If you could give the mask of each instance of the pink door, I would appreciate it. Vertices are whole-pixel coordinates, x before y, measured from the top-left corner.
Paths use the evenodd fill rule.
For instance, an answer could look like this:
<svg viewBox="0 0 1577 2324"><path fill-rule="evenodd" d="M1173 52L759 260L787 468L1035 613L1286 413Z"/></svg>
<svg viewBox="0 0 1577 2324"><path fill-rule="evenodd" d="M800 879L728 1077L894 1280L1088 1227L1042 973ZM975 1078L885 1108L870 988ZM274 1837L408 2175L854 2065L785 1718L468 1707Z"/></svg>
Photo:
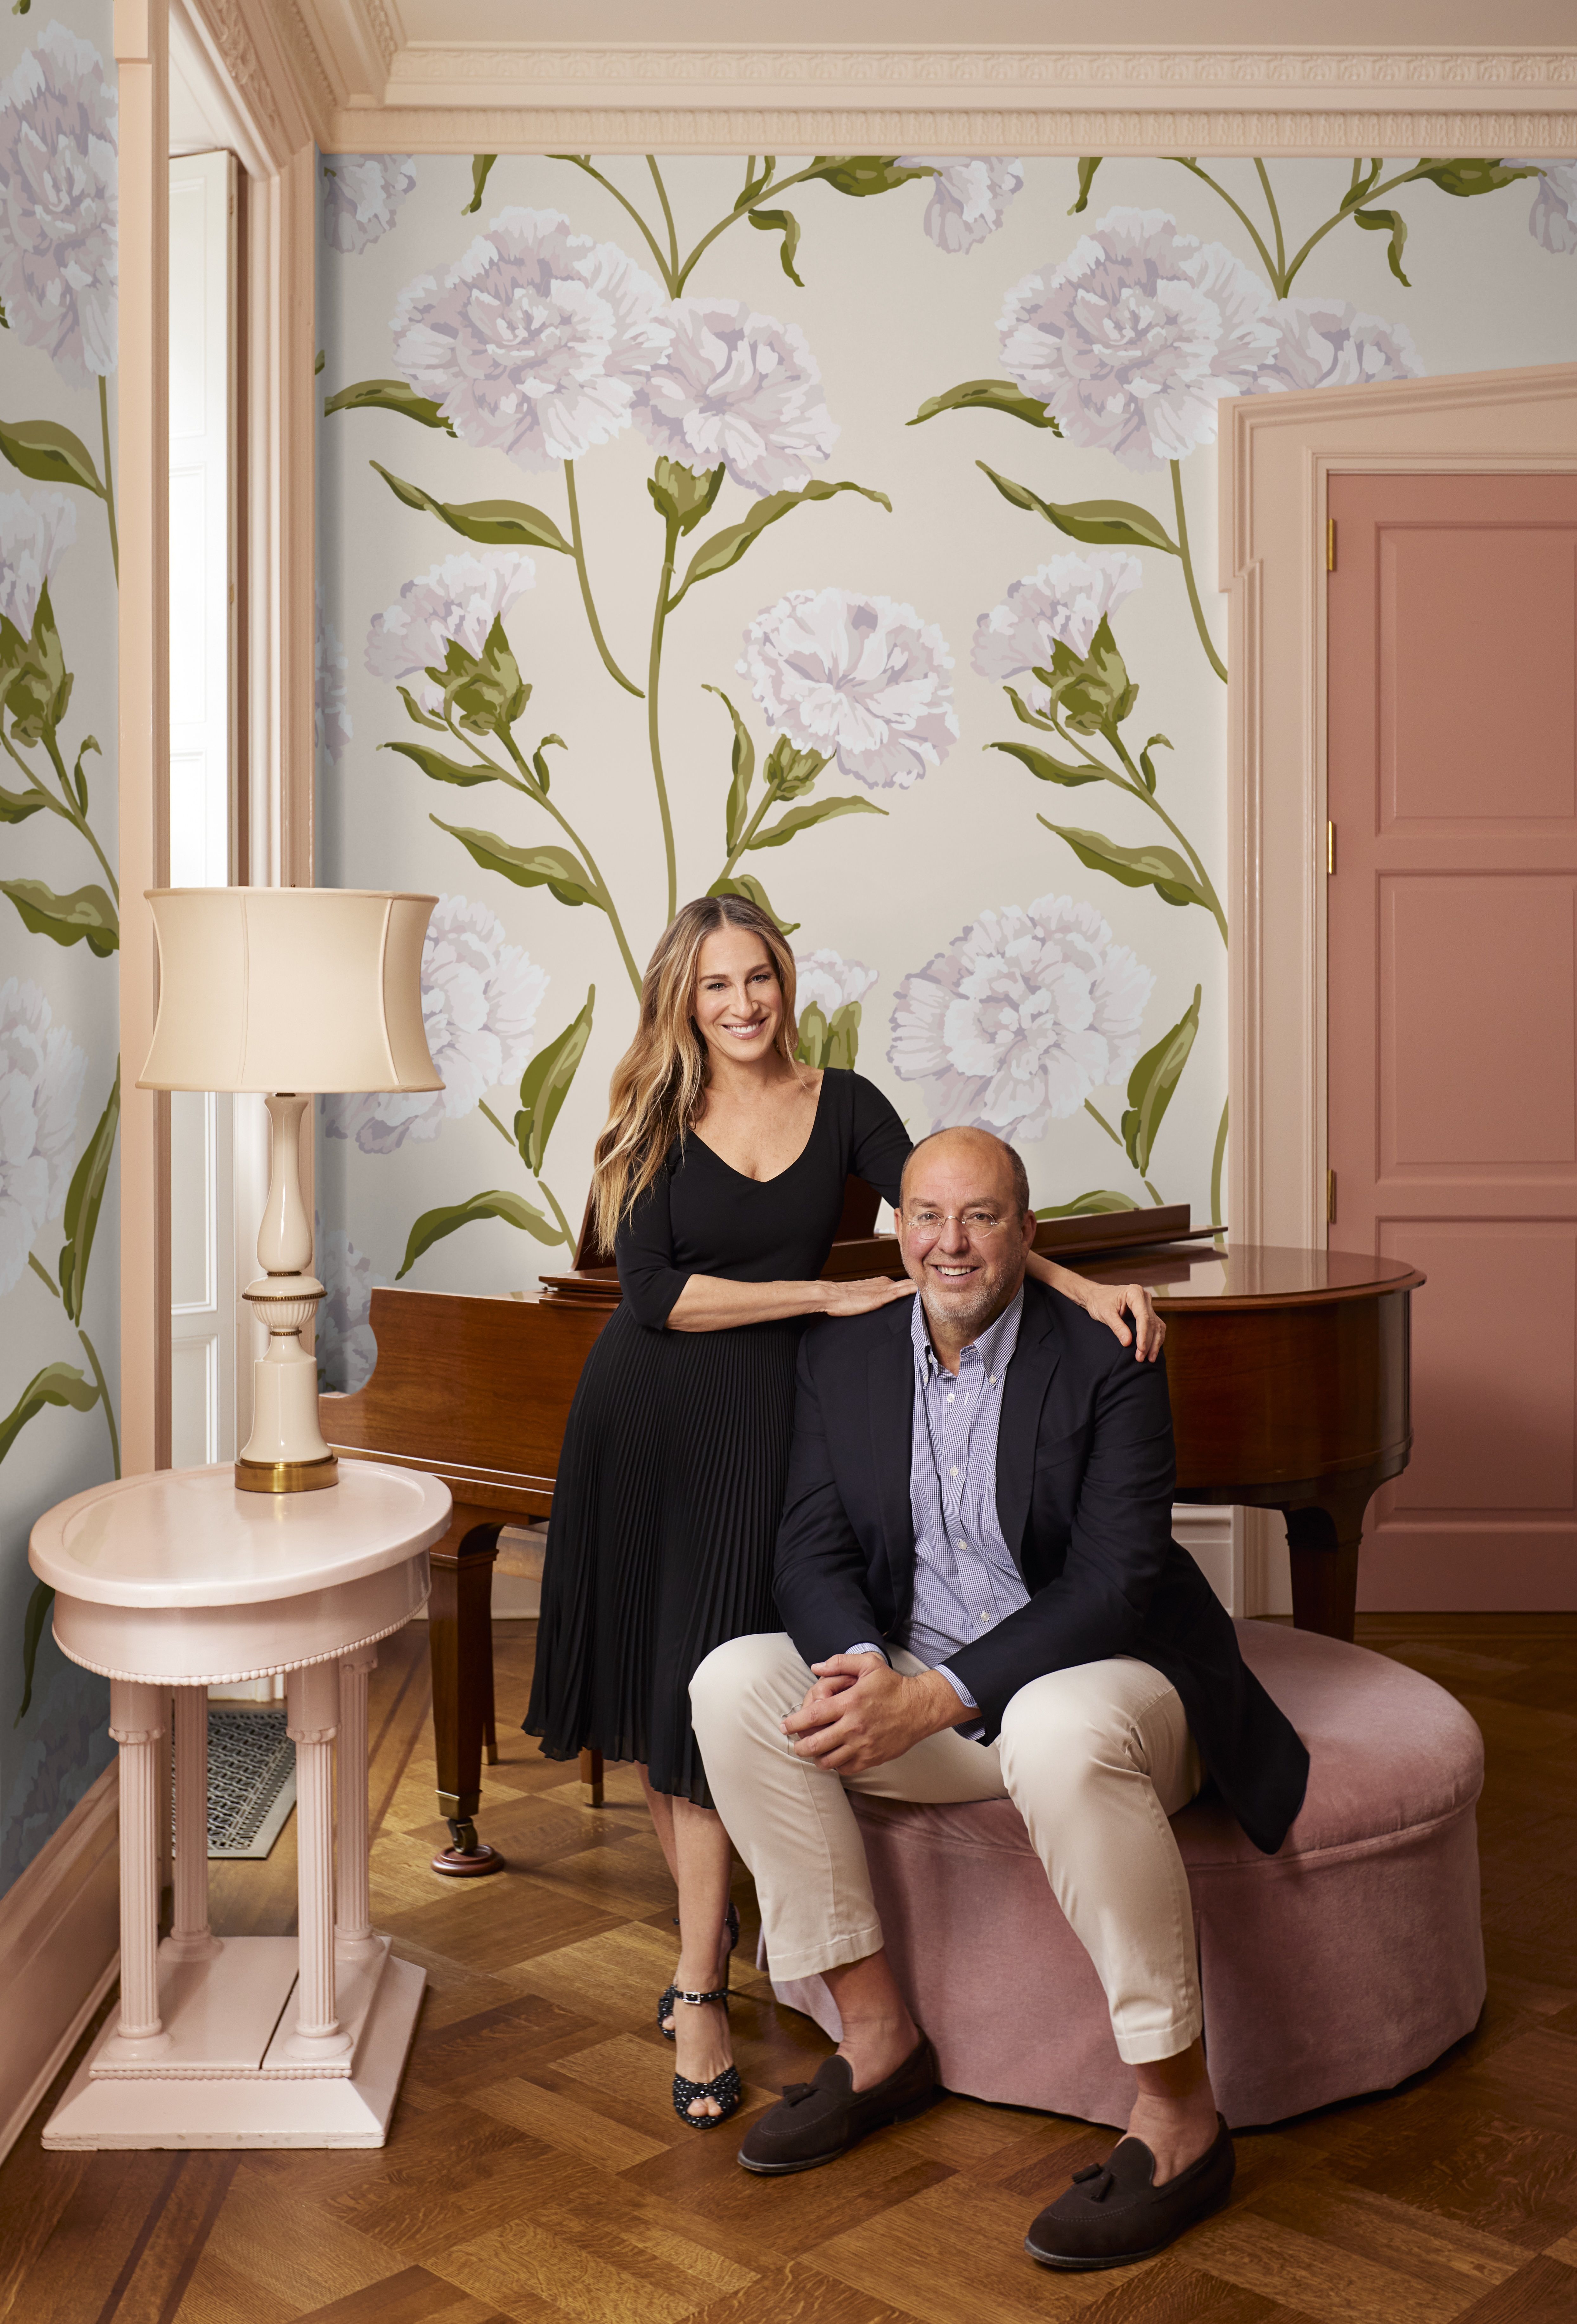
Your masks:
<svg viewBox="0 0 1577 2324"><path fill-rule="evenodd" d="M1373 1609L1577 1609L1577 476L1372 475L1333 479L1337 566L1329 577L1329 811L1335 828L1335 875L1329 880L1329 1148L1335 1183L1332 1247L1406 1258L1429 1277L1413 1302L1413 1462L1372 1507L1360 1577L1360 1606Z"/></svg>

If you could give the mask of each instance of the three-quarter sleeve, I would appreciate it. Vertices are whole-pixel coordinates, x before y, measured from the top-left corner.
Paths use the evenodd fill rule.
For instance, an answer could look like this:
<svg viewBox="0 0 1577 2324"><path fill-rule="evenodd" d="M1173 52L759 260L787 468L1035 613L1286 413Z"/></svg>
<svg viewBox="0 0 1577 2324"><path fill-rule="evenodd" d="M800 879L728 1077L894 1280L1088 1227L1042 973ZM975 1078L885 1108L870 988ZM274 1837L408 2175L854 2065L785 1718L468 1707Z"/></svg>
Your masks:
<svg viewBox="0 0 1577 2324"><path fill-rule="evenodd" d="M623 1297L639 1323L650 1328L661 1329L689 1278L689 1273L675 1267L670 1205L671 1178L666 1165L619 1227L615 1238L615 1260Z"/></svg>
<svg viewBox="0 0 1577 2324"><path fill-rule="evenodd" d="M896 1208L899 1202L902 1171L912 1147L911 1139L891 1104L868 1080L855 1073L853 1129L849 1168Z"/></svg>

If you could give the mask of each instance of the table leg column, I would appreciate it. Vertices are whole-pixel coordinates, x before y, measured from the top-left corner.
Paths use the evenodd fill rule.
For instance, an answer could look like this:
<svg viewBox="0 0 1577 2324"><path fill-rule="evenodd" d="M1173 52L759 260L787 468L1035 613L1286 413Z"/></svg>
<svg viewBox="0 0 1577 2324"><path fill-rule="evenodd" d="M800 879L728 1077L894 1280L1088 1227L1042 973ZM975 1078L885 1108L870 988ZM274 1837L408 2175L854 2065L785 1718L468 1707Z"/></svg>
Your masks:
<svg viewBox="0 0 1577 2324"><path fill-rule="evenodd" d="M283 2054L290 2059L319 2061L344 2055L351 2047L349 2036L340 2029L337 2014L334 1930L332 1799L333 1747L339 1714L339 1674L334 1662L290 1671L287 1677L288 1730L296 1747L300 1953L297 2026L283 2046Z"/></svg>
<svg viewBox="0 0 1577 2324"><path fill-rule="evenodd" d="M358 1648L339 1664L339 1733L337 1755L337 1895L335 1948L337 1959L350 1960L370 1958L381 1952L383 1945L371 1928L369 1887L368 1746L368 1687L371 1672L378 1661L375 1645Z"/></svg>
<svg viewBox="0 0 1577 2324"><path fill-rule="evenodd" d="M159 2006L157 1950L159 1902L160 1817L166 1805L159 1780L160 1741L166 1731L168 1692L155 1684L116 1679L111 1681L110 1733L119 1747L121 2006L117 2033L106 2046L118 2063L155 2056L171 2047L171 2036L162 2025Z"/></svg>
<svg viewBox="0 0 1577 2324"><path fill-rule="evenodd" d="M174 1754L175 1845L173 1925L165 1950L177 1960L212 1959L222 1948L208 1926L208 1693L205 1686L177 1686L174 1691Z"/></svg>

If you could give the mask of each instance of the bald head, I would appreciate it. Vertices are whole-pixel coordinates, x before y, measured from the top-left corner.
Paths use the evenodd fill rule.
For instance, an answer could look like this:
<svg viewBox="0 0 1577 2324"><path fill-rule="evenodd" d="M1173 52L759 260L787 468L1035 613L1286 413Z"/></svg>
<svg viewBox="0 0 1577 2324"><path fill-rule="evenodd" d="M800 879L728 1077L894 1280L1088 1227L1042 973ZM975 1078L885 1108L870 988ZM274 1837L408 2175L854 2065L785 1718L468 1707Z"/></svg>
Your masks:
<svg viewBox="0 0 1577 2324"><path fill-rule="evenodd" d="M900 1208L905 1203L911 1173L924 1155L938 1160L957 1151L961 1158L966 1152L977 1167L982 1162L999 1175L993 1189L1004 1202L1010 1202L1020 1216L1030 1209L1029 1185L1026 1167L1016 1149L991 1132L971 1127L943 1129L917 1142L905 1164L900 1185Z"/></svg>

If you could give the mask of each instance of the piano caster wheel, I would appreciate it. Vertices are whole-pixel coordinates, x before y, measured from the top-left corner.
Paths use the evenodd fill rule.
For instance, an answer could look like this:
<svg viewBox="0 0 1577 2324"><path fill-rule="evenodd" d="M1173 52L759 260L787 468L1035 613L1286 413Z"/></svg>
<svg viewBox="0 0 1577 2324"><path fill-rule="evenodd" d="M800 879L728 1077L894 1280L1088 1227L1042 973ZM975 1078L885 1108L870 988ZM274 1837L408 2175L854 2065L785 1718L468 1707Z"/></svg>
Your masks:
<svg viewBox="0 0 1577 2324"><path fill-rule="evenodd" d="M432 1870L450 1877L484 1877L504 1869L504 1859L499 1852L478 1840L474 1822L469 1818L458 1819L447 1819L453 1844L431 1858Z"/></svg>

